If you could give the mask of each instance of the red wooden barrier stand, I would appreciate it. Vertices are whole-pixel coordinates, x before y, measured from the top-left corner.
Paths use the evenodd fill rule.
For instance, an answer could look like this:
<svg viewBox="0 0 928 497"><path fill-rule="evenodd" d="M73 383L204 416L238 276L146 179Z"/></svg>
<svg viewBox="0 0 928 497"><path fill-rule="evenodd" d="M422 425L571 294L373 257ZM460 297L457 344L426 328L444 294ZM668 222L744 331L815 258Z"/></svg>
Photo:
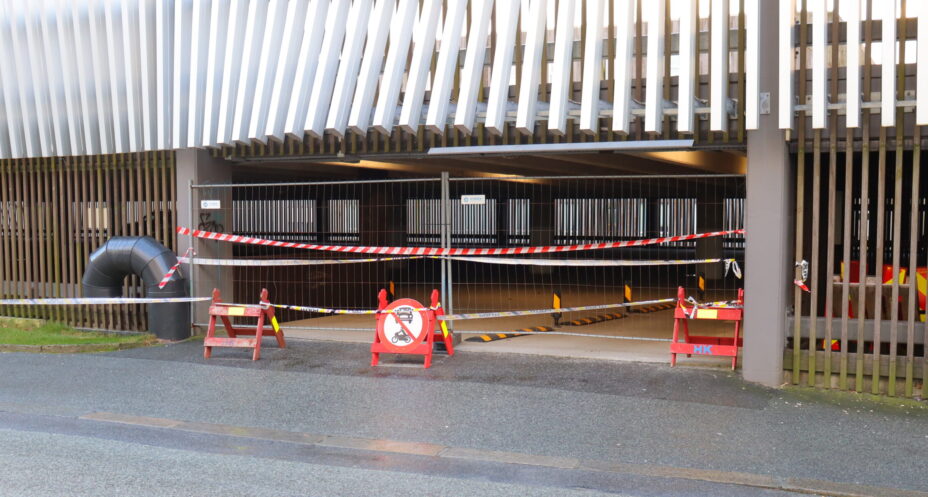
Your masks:
<svg viewBox="0 0 928 497"><path fill-rule="evenodd" d="M210 358L213 347L253 348L253 360L259 360L265 321L269 321L273 326L276 339L280 348L285 348L286 344L283 331L278 326L274 312L274 308L269 306L268 291L263 288L260 294L260 303L256 305L239 305L222 303L219 289L214 289L209 310L210 319L207 334L204 340L204 358ZM244 316L257 317L257 324L255 329L234 327L229 320L229 316L234 317ZM221 320L229 338L215 336L217 316ZM239 338L238 335L254 336L252 338Z"/></svg>
<svg viewBox="0 0 928 497"><path fill-rule="evenodd" d="M434 289L431 295L431 304L428 309L414 299L403 298L387 303L387 291L382 289L378 295L378 311L384 311L376 314L377 325L374 340L371 346L372 357L371 366L378 365L380 353L424 355L424 368L430 368L435 340L442 340L446 347L449 356L454 354L451 332L444 330L438 317L444 314L439 302L439 292ZM436 327L443 328L436 333Z"/></svg>
<svg viewBox="0 0 928 497"><path fill-rule="evenodd" d="M743 318L743 308L744 294L743 289L739 289L737 307L715 306L698 307L686 301L685 291L683 287L678 288L678 303L674 313L674 321L673 338L670 346L671 356L671 366L675 366L677 353L685 353L689 358L691 354L721 356L730 356L732 360L732 370L736 368L738 350L743 344L743 340L740 335ZM734 321L734 337L721 337L690 335L688 325L689 319L703 319L727 321ZM684 342L679 341L679 332L682 325L684 335Z"/></svg>

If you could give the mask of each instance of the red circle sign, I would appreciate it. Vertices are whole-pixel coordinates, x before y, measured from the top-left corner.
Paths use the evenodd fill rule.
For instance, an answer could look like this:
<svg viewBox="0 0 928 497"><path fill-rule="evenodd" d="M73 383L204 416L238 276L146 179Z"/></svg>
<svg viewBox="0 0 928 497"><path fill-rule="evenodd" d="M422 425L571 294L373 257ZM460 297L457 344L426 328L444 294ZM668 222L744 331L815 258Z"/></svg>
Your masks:
<svg viewBox="0 0 928 497"><path fill-rule="evenodd" d="M429 314L423 305L414 299L402 298L394 301L387 306L377 322L377 333L384 347L396 353L404 353L419 344L427 337L428 328L431 324Z"/></svg>

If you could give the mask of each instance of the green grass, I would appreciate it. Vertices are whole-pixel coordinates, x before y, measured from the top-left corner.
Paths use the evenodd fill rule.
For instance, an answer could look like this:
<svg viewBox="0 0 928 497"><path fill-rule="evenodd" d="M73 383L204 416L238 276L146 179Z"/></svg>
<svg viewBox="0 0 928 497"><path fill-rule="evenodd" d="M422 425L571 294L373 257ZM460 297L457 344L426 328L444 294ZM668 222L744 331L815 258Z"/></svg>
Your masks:
<svg viewBox="0 0 928 497"><path fill-rule="evenodd" d="M150 335L128 335L78 331L63 324L50 322L37 327L0 327L0 344L21 345L73 345L96 344L121 344L125 343L142 344L156 343L154 337Z"/></svg>

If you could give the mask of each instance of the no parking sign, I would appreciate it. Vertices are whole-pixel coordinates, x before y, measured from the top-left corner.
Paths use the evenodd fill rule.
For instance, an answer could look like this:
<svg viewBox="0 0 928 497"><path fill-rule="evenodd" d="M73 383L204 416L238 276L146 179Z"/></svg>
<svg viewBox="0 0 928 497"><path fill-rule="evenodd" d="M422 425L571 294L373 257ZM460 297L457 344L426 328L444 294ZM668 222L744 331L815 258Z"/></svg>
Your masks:
<svg viewBox="0 0 928 497"><path fill-rule="evenodd" d="M434 289L431 295L431 304L428 308L414 299L402 298L387 304L387 291L383 288L378 295L378 306L376 332L371 348L372 355L371 366L377 366L380 353L410 354L423 355L425 368L430 368L434 342L438 340L442 340L449 355L453 355L453 338L450 332L445 331L436 334L435 329L439 316L443 314L439 300L439 293Z"/></svg>
<svg viewBox="0 0 928 497"><path fill-rule="evenodd" d="M384 315L377 322L377 332L381 342L388 351L398 353L404 353L420 344L426 337L426 327L431 321L429 310L416 300L408 298L403 298L390 303L384 310Z"/></svg>

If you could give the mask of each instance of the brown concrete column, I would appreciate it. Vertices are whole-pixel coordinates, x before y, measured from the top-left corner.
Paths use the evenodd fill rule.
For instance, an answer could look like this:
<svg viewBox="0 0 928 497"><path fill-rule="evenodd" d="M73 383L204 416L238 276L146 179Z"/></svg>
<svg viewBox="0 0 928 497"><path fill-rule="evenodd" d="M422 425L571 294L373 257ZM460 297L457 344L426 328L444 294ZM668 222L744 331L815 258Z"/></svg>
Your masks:
<svg viewBox="0 0 928 497"><path fill-rule="evenodd" d="M777 2L760 2L760 16L773 22L760 22L760 92L769 92L771 96L770 106L771 112L760 116L759 129L748 133L747 195L745 221L746 237L745 290L745 325L743 359L743 377L747 380L770 386L782 385L786 322L789 290L791 283L791 242L793 235L793 178L787 144L776 120L778 59L777 48Z"/></svg>
<svg viewBox="0 0 928 497"><path fill-rule="evenodd" d="M223 225L226 232L232 232L232 190L228 188L195 191L190 196L190 184L227 184L232 182L231 167L228 162L213 157L205 150L185 149L176 152L176 186L177 196L176 215L178 224L196 229L199 223L201 213L209 213L211 219ZM194 282L192 296L210 296L213 288L219 288L224 301L234 301L233 286L233 268L224 266L196 266L192 268L185 264L181 269L188 278L192 277ZM209 258L232 258L232 244L228 243L200 240L194 240L194 246L198 257ZM192 315L194 323L205 323L208 319L208 301L194 304ZM178 236L178 254L183 254L190 245L191 236ZM220 200L220 209L202 210L200 204L200 200Z"/></svg>

